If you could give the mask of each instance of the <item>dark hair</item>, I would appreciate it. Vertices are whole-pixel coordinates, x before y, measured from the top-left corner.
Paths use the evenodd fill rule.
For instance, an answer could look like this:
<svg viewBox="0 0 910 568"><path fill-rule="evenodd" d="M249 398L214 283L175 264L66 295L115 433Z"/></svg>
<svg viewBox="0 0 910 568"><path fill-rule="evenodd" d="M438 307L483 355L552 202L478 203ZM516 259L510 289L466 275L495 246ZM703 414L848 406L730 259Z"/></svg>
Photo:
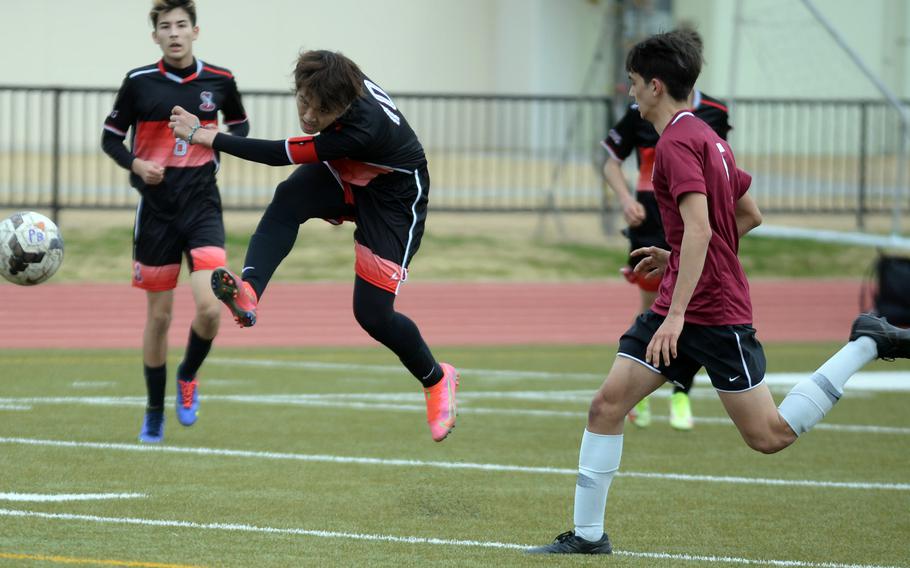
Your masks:
<svg viewBox="0 0 910 568"><path fill-rule="evenodd" d="M294 74L296 90L316 98L325 109L331 112L343 110L363 94L363 75L356 63L340 53L323 50L312 50L303 52L299 55Z"/></svg>
<svg viewBox="0 0 910 568"><path fill-rule="evenodd" d="M193 26L196 26L196 9L194 0L152 0L152 8L149 14L149 17L153 27L157 28L158 19L160 15L171 11L175 9L181 8L185 10L189 16Z"/></svg>
<svg viewBox="0 0 910 568"><path fill-rule="evenodd" d="M625 67L628 72L634 72L642 76L647 81L656 78L663 82L672 98L678 101L686 100L700 73L703 60L701 37L692 29L681 29L652 36L636 44L627 55Z"/></svg>

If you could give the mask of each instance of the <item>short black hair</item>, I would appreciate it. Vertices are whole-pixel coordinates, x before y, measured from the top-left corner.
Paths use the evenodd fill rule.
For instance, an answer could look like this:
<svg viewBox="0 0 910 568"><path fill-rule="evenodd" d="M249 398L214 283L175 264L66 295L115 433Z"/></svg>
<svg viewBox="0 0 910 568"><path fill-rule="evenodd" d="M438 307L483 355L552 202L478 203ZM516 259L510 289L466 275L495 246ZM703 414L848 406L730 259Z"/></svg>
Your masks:
<svg viewBox="0 0 910 568"><path fill-rule="evenodd" d="M181 8L185 10L189 16L193 26L196 26L196 9L194 0L152 0L152 8L149 14L150 20L154 28L157 28L158 19L160 15L171 11L175 9Z"/></svg>
<svg viewBox="0 0 910 568"><path fill-rule="evenodd" d="M672 98L678 101L686 100L700 73L703 60L701 39L695 31L687 30L676 30L651 36L635 45L627 55L625 67L627 71L639 74L647 81L656 78L663 82Z"/></svg>

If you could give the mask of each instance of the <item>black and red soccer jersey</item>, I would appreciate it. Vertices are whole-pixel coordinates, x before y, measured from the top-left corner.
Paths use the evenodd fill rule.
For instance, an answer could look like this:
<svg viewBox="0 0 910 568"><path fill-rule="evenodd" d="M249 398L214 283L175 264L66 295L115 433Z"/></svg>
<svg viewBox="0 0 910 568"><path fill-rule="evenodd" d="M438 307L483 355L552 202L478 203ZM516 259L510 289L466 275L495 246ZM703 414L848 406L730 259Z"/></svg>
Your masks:
<svg viewBox="0 0 910 568"><path fill-rule="evenodd" d="M216 149L248 160L274 165L282 165L324 162L329 164L341 181L360 187L382 188L388 191L400 186L410 187L413 183L414 172L425 168L427 163L423 147L405 118L390 97L378 85L364 77L364 93L332 124L318 134L293 137L280 141L241 139L218 135L213 144Z"/></svg>
<svg viewBox="0 0 910 568"><path fill-rule="evenodd" d="M643 119L636 107L630 106L625 114L609 132L607 138L603 140L602 144L612 157L623 162L634 150L638 161L639 177L636 186L637 191L653 191L651 181L654 159L654 150L659 137L652 124ZM729 123L729 117L726 104L695 89L692 106L694 114L708 124L725 141L728 133L732 128Z"/></svg>
<svg viewBox="0 0 910 568"><path fill-rule="evenodd" d="M247 118L235 80L230 71L195 59L191 67L181 70L170 67L162 61L135 69L128 73L121 86L112 111L104 123L105 136L103 149L122 166L128 169L134 157L155 162L166 168L163 183L148 188L139 177L131 173L129 182L143 195L143 207L148 207L163 215L171 216L190 200L215 199L220 203L215 180L218 163L217 152L176 139L168 126L172 107L179 105L196 114L203 125L217 125L220 110L228 127L245 123ZM121 143L130 130L130 152Z"/></svg>

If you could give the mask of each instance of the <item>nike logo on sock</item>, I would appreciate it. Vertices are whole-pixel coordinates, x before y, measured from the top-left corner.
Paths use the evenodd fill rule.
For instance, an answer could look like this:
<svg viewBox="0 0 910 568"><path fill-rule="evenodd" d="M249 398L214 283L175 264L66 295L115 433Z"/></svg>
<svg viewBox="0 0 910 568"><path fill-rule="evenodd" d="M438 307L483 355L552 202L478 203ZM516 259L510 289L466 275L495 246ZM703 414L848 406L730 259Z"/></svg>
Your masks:
<svg viewBox="0 0 910 568"><path fill-rule="evenodd" d="M255 269L255 267L253 266L246 266L241 270L241 274L245 273L246 271Z"/></svg>

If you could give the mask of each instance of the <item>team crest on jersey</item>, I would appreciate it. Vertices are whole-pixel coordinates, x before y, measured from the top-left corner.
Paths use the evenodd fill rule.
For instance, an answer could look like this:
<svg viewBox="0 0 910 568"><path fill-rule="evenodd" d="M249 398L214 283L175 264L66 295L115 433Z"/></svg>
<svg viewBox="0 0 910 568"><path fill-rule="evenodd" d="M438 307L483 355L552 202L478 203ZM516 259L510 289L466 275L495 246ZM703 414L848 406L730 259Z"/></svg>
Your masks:
<svg viewBox="0 0 910 568"><path fill-rule="evenodd" d="M200 93L201 104L199 106L199 110L209 112L216 110L216 106L213 100L214 94L208 91L204 91Z"/></svg>

